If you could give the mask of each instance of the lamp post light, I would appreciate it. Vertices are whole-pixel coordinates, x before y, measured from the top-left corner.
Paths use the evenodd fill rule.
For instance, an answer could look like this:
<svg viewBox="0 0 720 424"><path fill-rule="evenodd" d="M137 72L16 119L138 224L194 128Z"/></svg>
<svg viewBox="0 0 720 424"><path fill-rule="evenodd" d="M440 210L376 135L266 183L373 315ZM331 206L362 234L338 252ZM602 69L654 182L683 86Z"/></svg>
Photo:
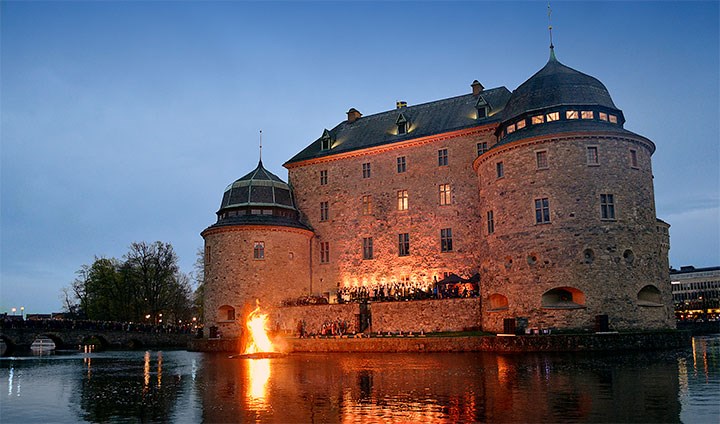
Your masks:
<svg viewBox="0 0 720 424"><path fill-rule="evenodd" d="M23 320L25 319L24 310L25 310L24 306L21 306L20 311L21 309L21 313Z"/></svg>
<svg viewBox="0 0 720 424"><path fill-rule="evenodd" d="M15 315L17 311L17 308L16 307L12 307L11 309L12 315Z"/></svg>

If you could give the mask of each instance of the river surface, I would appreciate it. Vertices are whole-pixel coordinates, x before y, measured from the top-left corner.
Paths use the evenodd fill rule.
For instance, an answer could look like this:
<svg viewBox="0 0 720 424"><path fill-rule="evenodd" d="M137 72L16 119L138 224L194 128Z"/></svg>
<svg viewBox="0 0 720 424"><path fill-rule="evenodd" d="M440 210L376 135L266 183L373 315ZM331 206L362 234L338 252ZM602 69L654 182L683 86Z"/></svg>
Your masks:
<svg viewBox="0 0 720 424"><path fill-rule="evenodd" d="M720 423L720 336L695 337L691 348L673 351L600 354L519 354L467 353L441 354L295 354L273 359L231 359L225 354L208 354L180 351L135 351L63 354L39 357L0 358L0 423L96 422L269 422L292 423L418 422L423 423L490 422L657 422Z"/></svg>

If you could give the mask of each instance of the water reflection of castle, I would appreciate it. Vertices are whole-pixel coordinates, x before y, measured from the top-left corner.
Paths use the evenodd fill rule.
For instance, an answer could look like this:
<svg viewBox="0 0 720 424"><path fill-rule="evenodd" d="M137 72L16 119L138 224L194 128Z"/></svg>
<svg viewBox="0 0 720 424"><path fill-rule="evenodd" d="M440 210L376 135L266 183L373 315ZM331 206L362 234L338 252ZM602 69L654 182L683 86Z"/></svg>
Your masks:
<svg viewBox="0 0 720 424"><path fill-rule="evenodd" d="M598 315L608 315L612 329L674 328L668 269L668 224L656 218L651 164L654 142L625 129L625 117L601 81L558 62L552 49L547 64L512 93L504 87L488 89L473 81L471 93L418 105L399 103L396 109L367 116L352 108L345 119L286 162L289 184L265 169L261 161L256 169L229 185L224 192L216 223L205 229L205 318L207 326L218 327L224 336L237 336L240 327L237 323L257 297L273 310L273 328L295 331L298 317L307 317L310 326L319 326L324 318L348 317L360 331L372 315L373 331L435 331L475 328L500 332L505 318L526 317L529 327L592 328ZM376 302L363 311L357 304L335 305L320 315L278 307L284 302L320 295L334 302L336 291L345 287L393 287L399 290L433 290L433 284L451 272L468 278L479 273L479 297L455 301L403 302L402 312Z"/></svg>

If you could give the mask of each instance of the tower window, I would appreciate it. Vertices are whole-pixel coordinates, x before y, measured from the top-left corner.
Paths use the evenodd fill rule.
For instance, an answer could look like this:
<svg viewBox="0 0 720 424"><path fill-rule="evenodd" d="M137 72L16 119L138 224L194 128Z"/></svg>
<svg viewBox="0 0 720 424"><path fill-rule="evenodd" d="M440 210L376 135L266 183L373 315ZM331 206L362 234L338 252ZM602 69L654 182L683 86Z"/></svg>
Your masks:
<svg viewBox="0 0 720 424"><path fill-rule="evenodd" d="M510 134L514 132L516 130L516 126L515 124L511 124L506 127L506 134Z"/></svg>
<svg viewBox="0 0 720 424"><path fill-rule="evenodd" d="M607 113L601 112L599 112L599 119L603 121L608 121L608 117Z"/></svg>
<svg viewBox="0 0 720 424"><path fill-rule="evenodd" d="M328 181L328 171L326 170L321 170L320 173L320 185L327 185Z"/></svg>
<svg viewBox="0 0 720 424"><path fill-rule="evenodd" d="M363 178L370 178L371 176L371 164L369 163L363 163L362 166L362 174Z"/></svg>
<svg viewBox="0 0 720 424"><path fill-rule="evenodd" d="M615 216L614 195L612 194L600 194L601 212L601 219L606 220L614 220Z"/></svg>
<svg viewBox="0 0 720 424"><path fill-rule="evenodd" d="M329 261L329 242L320 242L320 263L328 263Z"/></svg>
<svg viewBox="0 0 720 424"><path fill-rule="evenodd" d="M487 218L488 234L493 234L494 232L494 215L493 211L488 211L487 214Z"/></svg>
<svg viewBox="0 0 720 424"><path fill-rule="evenodd" d="M404 211L408 210L408 191L406 190L401 190L397 191L397 210L400 211Z"/></svg>
<svg viewBox="0 0 720 424"><path fill-rule="evenodd" d="M325 201L320 203L320 221L327 221L329 217L329 206L327 201Z"/></svg>
<svg viewBox="0 0 720 424"><path fill-rule="evenodd" d="M441 252L449 252L453 250L452 237L452 228L441 229Z"/></svg>
<svg viewBox="0 0 720 424"><path fill-rule="evenodd" d="M638 164L637 151L633 149L631 149L630 152L630 157L631 167L636 168L638 168Z"/></svg>
<svg viewBox="0 0 720 424"><path fill-rule="evenodd" d="M537 151L536 154L536 159L537 169L547 169L548 167L548 152L545 150L541 151Z"/></svg>
<svg viewBox="0 0 720 424"><path fill-rule="evenodd" d="M497 178L503 178L504 176L504 165L502 161L496 163L496 172Z"/></svg>
<svg viewBox="0 0 720 424"><path fill-rule="evenodd" d="M480 142L482 143L477 143L477 155L479 156L488 150L488 143L486 142Z"/></svg>
<svg viewBox="0 0 720 424"><path fill-rule="evenodd" d="M531 122L534 125L540 124L544 123L544 116L542 115L537 115L532 117Z"/></svg>
<svg viewBox="0 0 720 424"><path fill-rule="evenodd" d="M402 173L406 172L406 157L404 156L402 156L397 158L397 171L398 173Z"/></svg>
<svg viewBox="0 0 720 424"><path fill-rule="evenodd" d="M443 184L439 185L439 204L442 205L447 205L451 204L451 189L450 184Z"/></svg>
<svg viewBox="0 0 720 424"><path fill-rule="evenodd" d="M587 149L586 153L587 163L589 165L598 165L599 163L598 150L597 146L588 146Z"/></svg>
<svg viewBox="0 0 720 424"><path fill-rule="evenodd" d="M447 166L448 164L448 149L442 149L438 150L438 166Z"/></svg>
<svg viewBox="0 0 720 424"><path fill-rule="evenodd" d="M559 116L559 112L554 112L546 114L546 122L558 121L560 119Z"/></svg>
<svg viewBox="0 0 720 424"><path fill-rule="evenodd" d="M517 121L516 126L517 130L519 130L525 128L526 124L526 121L524 119Z"/></svg>
<svg viewBox="0 0 720 424"><path fill-rule="evenodd" d="M535 199L535 216L537 224L549 223L550 221L549 202L549 198L541 198L539 199Z"/></svg>
<svg viewBox="0 0 720 424"><path fill-rule="evenodd" d="M594 112L592 111L582 111L581 114L581 119L594 119Z"/></svg>
<svg viewBox="0 0 720 424"><path fill-rule="evenodd" d="M253 258L257 260L264 260L265 246L263 241L255 241L254 244L253 254Z"/></svg>
<svg viewBox="0 0 720 424"><path fill-rule="evenodd" d="M567 111L566 112L566 119L570 120L577 119L579 118L579 114L578 111L574 110L569 110Z"/></svg>
<svg viewBox="0 0 720 424"><path fill-rule="evenodd" d="M402 233L398 235L398 255L401 256L408 256L409 254L410 243L409 240L409 233Z"/></svg>
<svg viewBox="0 0 720 424"><path fill-rule="evenodd" d="M365 260L369 260L373 259L373 238L371 237L367 237L363 238L363 259Z"/></svg>
<svg viewBox="0 0 720 424"><path fill-rule="evenodd" d="M365 215L372 215L373 211L373 205L372 196L370 195L365 195L363 196L362 197L362 214Z"/></svg>
<svg viewBox="0 0 720 424"><path fill-rule="evenodd" d="M617 116L615 115L610 114L609 117L609 121L612 123L617 124L618 122Z"/></svg>

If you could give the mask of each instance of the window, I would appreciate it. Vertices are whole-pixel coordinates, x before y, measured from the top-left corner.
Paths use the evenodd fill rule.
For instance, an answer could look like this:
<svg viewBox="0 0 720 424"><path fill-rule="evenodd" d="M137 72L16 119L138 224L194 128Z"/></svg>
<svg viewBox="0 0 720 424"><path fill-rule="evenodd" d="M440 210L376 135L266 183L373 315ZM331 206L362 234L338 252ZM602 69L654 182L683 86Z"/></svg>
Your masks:
<svg viewBox="0 0 720 424"><path fill-rule="evenodd" d="M235 310L236 309L231 306L227 305L224 305L219 308L218 320L221 321L225 320L226 321L234 321L235 319Z"/></svg>
<svg viewBox="0 0 720 424"><path fill-rule="evenodd" d="M320 242L320 263L328 263L329 261L329 242Z"/></svg>
<svg viewBox="0 0 720 424"><path fill-rule="evenodd" d="M537 224L548 223L550 222L549 202L549 198L541 198L539 199L535 199L535 215Z"/></svg>
<svg viewBox="0 0 720 424"><path fill-rule="evenodd" d="M612 123L617 124L618 120L616 115L609 114L609 121Z"/></svg>
<svg viewBox="0 0 720 424"><path fill-rule="evenodd" d="M566 119L570 120L574 119L578 119L579 117L578 111L574 110L568 110L570 111L566 111Z"/></svg>
<svg viewBox="0 0 720 424"><path fill-rule="evenodd" d="M634 168L638 168L638 164L637 151L633 149L631 149L630 152L630 156L631 166Z"/></svg>
<svg viewBox="0 0 720 424"><path fill-rule="evenodd" d="M519 130L526 127L526 121L524 119L517 122L516 125L517 130Z"/></svg>
<svg viewBox="0 0 720 424"><path fill-rule="evenodd" d="M537 151L536 154L536 159L537 169L547 169L548 167L548 152L546 151Z"/></svg>
<svg viewBox="0 0 720 424"><path fill-rule="evenodd" d="M408 122L406 118L405 118L403 114L400 114L396 121L397 129L397 134L400 135L407 133L408 126Z"/></svg>
<svg viewBox="0 0 720 424"><path fill-rule="evenodd" d="M320 173L320 185L326 185L328 181L328 171L326 170L321 170Z"/></svg>
<svg viewBox="0 0 720 424"><path fill-rule="evenodd" d="M362 166L362 174L363 178L370 178L371 176L371 164L369 163L363 163Z"/></svg>
<svg viewBox="0 0 720 424"><path fill-rule="evenodd" d="M265 246L263 241L255 241L254 244L253 254L253 258L259 260L263 260L264 258L264 254Z"/></svg>
<svg viewBox="0 0 720 424"><path fill-rule="evenodd" d="M401 190L397 191L397 209L400 211L404 211L408 209L408 191L406 190Z"/></svg>
<svg viewBox="0 0 720 424"><path fill-rule="evenodd" d="M560 119L559 116L559 112L552 112L547 114L546 115L546 122L558 121Z"/></svg>
<svg viewBox="0 0 720 424"><path fill-rule="evenodd" d="M477 143L477 155L479 156L488 150L488 146L487 142L483 142L481 143Z"/></svg>
<svg viewBox="0 0 720 424"><path fill-rule="evenodd" d="M329 150L331 147L331 140L329 132L328 133L327 129L321 138L321 150Z"/></svg>
<svg viewBox="0 0 720 424"><path fill-rule="evenodd" d="M439 150L438 151L438 166L447 166L448 164L448 150L446 149L441 149Z"/></svg>
<svg viewBox="0 0 720 424"><path fill-rule="evenodd" d="M367 237L363 238L363 259L365 260L369 260L373 259L373 238L371 237Z"/></svg>
<svg viewBox="0 0 720 424"><path fill-rule="evenodd" d="M324 202L320 202L320 221L327 221L329 216L329 209L328 202L326 201Z"/></svg>
<svg viewBox="0 0 720 424"><path fill-rule="evenodd" d="M452 231L450 227L445 229L441 229L440 237L441 239L441 252L449 252L453 250L452 239Z"/></svg>
<svg viewBox="0 0 720 424"><path fill-rule="evenodd" d="M402 173L406 172L406 157L404 156L397 158L397 173Z"/></svg>
<svg viewBox="0 0 720 424"><path fill-rule="evenodd" d="M603 121L608 121L608 117L607 113L601 112L599 112L599 119Z"/></svg>
<svg viewBox="0 0 720 424"><path fill-rule="evenodd" d="M506 134L510 134L514 132L516 129L516 125L514 124L510 124L512 125L508 125L506 129Z"/></svg>
<svg viewBox="0 0 720 424"><path fill-rule="evenodd" d="M488 211L487 214L487 218L488 234L490 234L494 233L494 216L493 211Z"/></svg>
<svg viewBox="0 0 720 424"><path fill-rule="evenodd" d="M592 111L582 111L581 114L581 119L594 119L594 112Z"/></svg>
<svg viewBox="0 0 720 424"><path fill-rule="evenodd" d="M439 204L442 205L447 205L451 204L451 189L450 184L443 184L439 185Z"/></svg>
<svg viewBox="0 0 720 424"><path fill-rule="evenodd" d="M477 119L481 119L487 117L487 107L485 106L480 106L478 107L477 108Z"/></svg>
<svg viewBox="0 0 720 424"><path fill-rule="evenodd" d="M373 205L372 196L370 195L365 195L363 196L362 197L362 214L365 215L372 215L373 211Z"/></svg>
<svg viewBox="0 0 720 424"><path fill-rule="evenodd" d="M497 162L496 165L497 178L501 178L504 177L504 167L503 162Z"/></svg>
<svg viewBox="0 0 720 424"><path fill-rule="evenodd" d="M401 256L408 256L409 254L410 243L409 240L409 233L402 233L398 235L398 255Z"/></svg>
<svg viewBox="0 0 720 424"><path fill-rule="evenodd" d="M601 219L608 220L615 220L614 195L612 194L600 194L601 212Z"/></svg>
<svg viewBox="0 0 720 424"><path fill-rule="evenodd" d="M599 165L598 150L597 146L588 146L587 149L586 153L587 163L589 165Z"/></svg>
<svg viewBox="0 0 720 424"><path fill-rule="evenodd" d="M542 115L532 116L531 123L534 125L540 124L544 123L544 116Z"/></svg>

